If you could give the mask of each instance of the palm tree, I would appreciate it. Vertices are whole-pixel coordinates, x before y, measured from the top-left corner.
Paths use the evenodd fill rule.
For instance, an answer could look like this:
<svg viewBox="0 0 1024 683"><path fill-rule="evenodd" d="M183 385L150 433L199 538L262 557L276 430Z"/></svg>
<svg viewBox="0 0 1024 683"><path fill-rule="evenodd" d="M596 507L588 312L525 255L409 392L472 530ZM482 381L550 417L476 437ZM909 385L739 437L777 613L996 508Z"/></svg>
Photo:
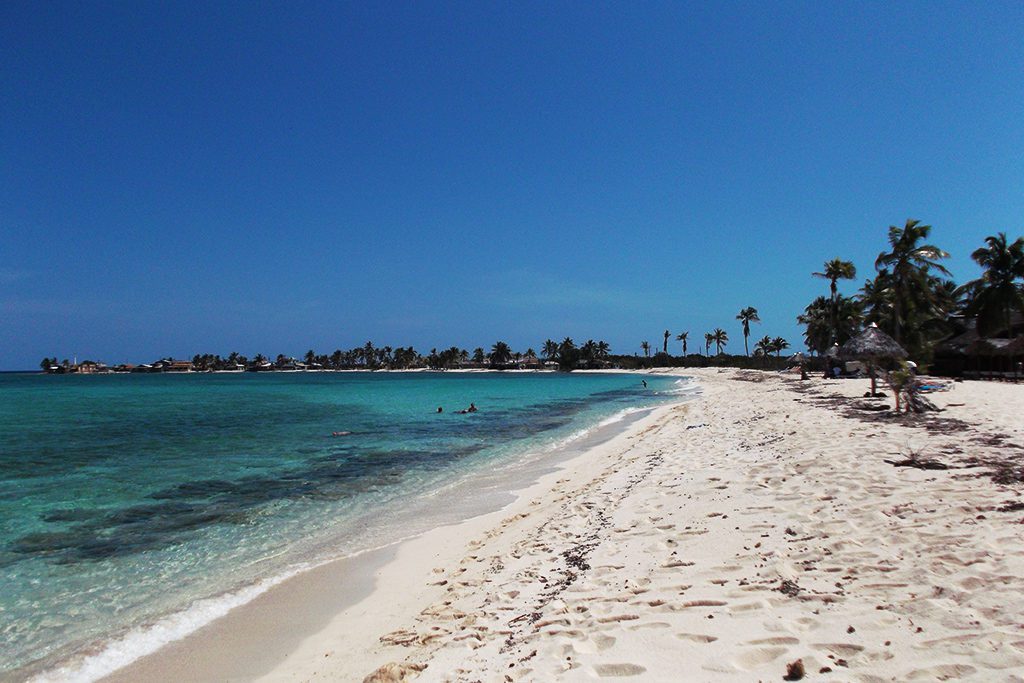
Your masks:
<svg viewBox="0 0 1024 683"><path fill-rule="evenodd" d="M566 371L570 371L575 368L579 359L580 352L571 338L567 337L558 345L557 356L557 360L560 370Z"/></svg>
<svg viewBox="0 0 1024 683"><path fill-rule="evenodd" d="M736 318L742 322L742 327L744 339L745 351L745 355L749 356L748 341L750 330L750 322L760 322L757 309L753 307L746 307L740 311Z"/></svg>
<svg viewBox="0 0 1024 683"><path fill-rule="evenodd" d="M902 339L909 309L913 306L910 297L911 291L927 295L931 291L928 276L932 269L949 277L949 271L936 261L949 257L948 253L933 245L918 243L928 237L932 226L920 224L918 220L908 219L904 227L890 226L888 237L892 251L880 253L875 264L877 270L890 269L892 279L893 295L894 339L899 343Z"/></svg>
<svg viewBox="0 0 1024 683"><path fill-rule="evenodd" d="M710 356L710 347L714 340L714 334L709 332L704 334L705 342L705 355Z"/></svg>
<svg viewBox="0 0 1024 683"><path fill-rule="evenodd" d="M1011 315L1014 309L1024 314L1024 285L1017 281L1024 278L1024 237L1020 237L1010 245L1004 232L994 236L989 236L985 240L989 247L982 247L974 251L971 256L984 270L981 277L964 284L958 291L969 296L965 313L976 316L978 333L984 336L990 336L1003 329L1011 337Z"/></svg>
<svg viewBox="0 0 1024 683"><path fill-rule="evenodd" d="M721 356L723 348L728 343L728 334L721 328L716 328L713 333L712 338L715 344L716 344L717 354Z"/></svg>
<svg viewBox="0 0 1024 683"><path fill-rule="evenodd" d="M667 354L667 347L668 341L671 335L670 330L665 330L663 334L664 338L663 343L663 353Z"/></svg>
<svg viewBox="0 0 1024 683"><path fill-rule="evenodd" d="M838 293L837 286L838 279L854 279L856 276L856 269L853 263L849 261L844 261L837 257L829 261L825 262L823 272L813 272L812 276L830 280L830 286L831 296L834 301Z"/></svg>
<svg viewBox="0 0 1024 683"><path fill-rule="evenodd" d="M548 338L543 344L542 351L543 356L548 360L554 359L558 352L558 343Z"/></svg>
<svg viewBox="0 0 1024 683"><path fill-rule="evenodd" d="M883 269L876 274L875 278L866 280L859 292L857 298L865 313L867 322L874 322L882 329L890 333L894 332L895 327L893 309L893 294L892 279L888 269Z"/></svg>
<svg viewBox="0 0 1024 683"><path fill-rule="evenodd" d="M767 356L773 349L771 336L765 335L755 345L755 355Z"/></svg>
<svg viewBox="0 0 1024 683"><path fill-rule="evenodd" d="M645 354L645 358L650 356L650 343L645 340L641 342L641 347Z"/></svg>
<svg viewBox="0 0 1024 683"><path fill-rule="evenodd" d="M831 318L833 330L837 327L836 319L837 313L835 309L838 295L837 282L840 279L854 279L856 276L856 269L853 263L849 261L844 261L837 257L829 261L825 262L823 272L812 272L812 276L830 280L830 286L831 300L833 304L833 309ZM832 342L836 342L837 333L833 335Z"/></svg>
<svg viewBox="0 0 1024 683"><path fill-rule="evenodd" d="M484 351L482 347L478 347L474 350L472 358L473 362L478 363L483 363L485 360L485 355Z"/></svg>
<svg viewBox="0 0 1024 683"><path fill-rule="evenodd" d="M493 346L489 356L489 360L492 366L500 366L508 363L512 355L510 347L504 342L498 341Z"/></svg>
<svg viewBox="0 0 1024 683"><path fill-rule="evenodd" d="M610 347L608 343L602 340L597 343L597 350L598 358L603 360L607 358L610 352Z"/></svg>
<svg viewBox="0 0 1024 683"><path fill-rule="evenodd" d="M804 312L797 317L798 323L806 326L804 337L807 348L818 353L824 353L835 343L842 345L859 331L863 317L860 303L854 299L840 294L834 302L823 296L819 296L807 306Z"/></svg>
<svg viewBox="0 0 1024 683"><path fill-rule="evenodd" d="M780 337L775 337L777 338L772 339L771 344L772 348L776 353L778 358L783 350L790 347L789 343L785 339Z"/></svg>
<svg viewBox="0 0 1024 683"><path fill-rule="evenodd" d="M682 342L682 355L685 356L687 355L688 330L680 333L676 336L676 340Z"/></svg>

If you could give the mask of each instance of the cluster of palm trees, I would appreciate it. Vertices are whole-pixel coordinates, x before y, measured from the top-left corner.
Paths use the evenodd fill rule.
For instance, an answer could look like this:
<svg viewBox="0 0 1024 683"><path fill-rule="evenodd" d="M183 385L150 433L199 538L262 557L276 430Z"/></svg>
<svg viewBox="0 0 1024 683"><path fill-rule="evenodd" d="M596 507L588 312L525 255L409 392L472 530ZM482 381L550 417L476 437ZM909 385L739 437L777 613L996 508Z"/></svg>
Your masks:
<svg viewBox="0 0 1024 683"><path fill-rule="evenodd" d="M370 341L363 345L346 351L339 349L330 354L319 354L311 349L298 359L280 353L273 360L260 352L251 358L234 351L226 357L214 354L197 354L191 359L192 369L199 372L237 370L262 371L284 370L297 368L335 370L362 369L408 369L412 368L451 369L470 365L476 367L505 368L523 363L536 364L540 359L532 347L523 352L515 351L504 341L494 342L489 352L478 346L473 352L456 346L440 350L434 348L424 356L411 347L376 346ZM606 341L588 340L579 347L570 336L558 342L549 339L544 342L542 356L564 370L603 367L609 364L610 346ZM44 370L59 365L56 358L44 358L40 365Z"/></svg>
<svg viewBox="0 0 1024 683"><path fill-rule="evenodd" d="M825 263L823 271L811 275L830 281L830 295L817 297L797 319L805 328L804 338L809 349L822 353L834 344L842 345L865 324L874 323L890 335L915 358L928 360L935 344L951 334L950 317L957 314L977 317L979 332L985 336L1010 331L1012 311L1024 311L1024 237L1010 242L1004 233L986 237L985 245L972 253L972 257L983 269L982 276L959 287L941 262L950 256L947 252L927 242L932 227L909 218L902 227L890 226L888 233L888 249L880 253L874 263L875 275L866 280L857 294L847 297L838 292L838 280L853 280L858 272L852 262L836 258Z"/></svg>
<svg viewBox="0 0 1024 683"><path fill-rule="evenodd" d="M578 347L570 337L566 337L562 342L556 342L551 339L546 340L542 347L542 352L546 360L556 362L560 370L571 370L577 368L591 369L603 367L609 364L610 352L610 345L604 341L595 341L591 339Z"/></svg>
<svg viewBox="0 0 1024 683"><path fill-rule="evenodd" d="M761 322L757 309L749 305L741 310L735 318L741 322L744 341L745 356L750 357L749 342L751 324ZM755 344L754 356L766 356L773 352L778 356L782 350L789 348L789 343L783 338L766 336ZM717 355L722 355L729 340L729 334L721 327L704 334L704 355L710 356L711 345L715 346ZM681 343L682 356L685 357L688 353L689 331L681 331L674 338ZM663 332L663 344L662 353L667 355L668 341L673 335L668 329ZM640 345L645 357L649 358L652 346L649 341L644 340Z"/></svg>

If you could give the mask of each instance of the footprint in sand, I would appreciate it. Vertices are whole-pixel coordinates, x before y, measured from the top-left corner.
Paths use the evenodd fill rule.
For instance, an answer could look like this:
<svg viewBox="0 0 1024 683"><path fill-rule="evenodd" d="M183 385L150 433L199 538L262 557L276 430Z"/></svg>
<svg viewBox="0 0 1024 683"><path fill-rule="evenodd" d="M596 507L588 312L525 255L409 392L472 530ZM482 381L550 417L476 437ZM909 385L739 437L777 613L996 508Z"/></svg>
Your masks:
<svg viewBox="0 0 1024 683"><path fill-rule="evenodd" d="M906 674L906 680L938 680L940 681L960 679L964 677L975 673L977 669L969 665L959 664L946 664L914 670Z"/></svg>
<svg viewBox="0 0 1024 683"><path fill-rule="evenodd" d="M799 639L792 637L785 637L781 636L779 637L771 637L749 641L744 645L795 645L800 643Z"/></svg>
<svg viewBox="0 0 1024 683"><path fill-rule="evenodd" d="M728 605L726 602L717 600L692 600L694 601L689 601L682 604L682 608L705 607L715 607Z"/></svg>
<svg viewBox="0 0 1024 683"><path fill-rule="evenodd" d="M747 670L756 668L775 660L787 653L789 649L785 647L764 646L758 647L743 653L733 659L733 664L739 668Z"/></svg>
<svg viewBox="0 0 1024 683"><path fill-rule="evenodd" d="M851 657L863 651L864 647L856 644L836 643L816 643L812 646L816 649L828 651L833 653L842 657Z"/></svg>
<svg viewBox="0 0 1024 683"><path fill-rule="evenodd" d="M698 643L711 643L717 641L719 637L702 634L678 633L675 636L680 639Z"/></svg>
<svg viewBox="0 0 1024 683"><path fill-rule="evenodd" d="M617 663L615 664L599 664L594 666L595 673L601 677L617 677L636 676L646 672L646 668L637 664L627 663Z"/></svg>

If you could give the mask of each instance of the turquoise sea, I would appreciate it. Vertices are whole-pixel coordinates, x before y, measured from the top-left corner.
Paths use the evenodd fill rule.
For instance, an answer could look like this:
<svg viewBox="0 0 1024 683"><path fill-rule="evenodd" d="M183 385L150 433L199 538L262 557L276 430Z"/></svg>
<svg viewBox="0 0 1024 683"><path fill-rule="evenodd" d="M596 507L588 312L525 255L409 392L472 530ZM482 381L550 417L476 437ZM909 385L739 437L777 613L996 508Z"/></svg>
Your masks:
<svg viewBox="0 0 1024 683"><path fill-rule="evenodd" d="M511 471L638 410L679 398L690 389L684 379L660 377L617 374L491 373L278 373L246 374L70 376L0 374L0 679L19 679L64 666L54 677L90 680L201 625L288 575L318 562L388 544L433 525L425 502L442 497L449 512L472 503L459 498L476 476L493 487L503 471ZM472 414L456 414L472 401L480 410ZM493 494L481 483L476 498Z"/></svg>

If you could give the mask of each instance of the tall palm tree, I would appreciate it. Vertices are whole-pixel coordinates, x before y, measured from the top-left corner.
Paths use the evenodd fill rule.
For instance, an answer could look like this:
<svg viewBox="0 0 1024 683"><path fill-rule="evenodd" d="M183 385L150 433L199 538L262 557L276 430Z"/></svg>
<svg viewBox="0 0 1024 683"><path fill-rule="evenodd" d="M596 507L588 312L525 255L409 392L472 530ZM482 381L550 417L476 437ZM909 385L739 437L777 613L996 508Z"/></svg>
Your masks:
<svg viewBox="0 0 1024 683"><path fill-rule="evenodd" d="M930 235L931 226L921 224L919 220L908 219L904 227L890 226L888 235L891 251L880 253L875 264L878 271L887 268L891 271L893 294L894 339L899 343L903 337L908 311L912 304L910 296L912 290L923 294L930 293L928 276L930 271L934 270L949 277L949 271L937 261L949 257L948 253L931 244L919 244Z"/></svg>
<svg viewBox="0 0 1024 683"><path fill-rule="evenodd" d="M670 330L665 330L663 334L664 338L663 343L663 353L667 354L667 347L668 341L671 335Z"/></svg>
<svg viewBox="0 0 1024 683"><path fill-rule="evenodd" d="M641 347L645 354L645 358L650 356L650 343L645 340L641 342Z"/></svg>
<svg viewBox="0 0 1024 683"><path fill-rule="evenodd" d="M830 285L831 296L834 301L838 293L837 284L838 279L854 279L856 276L856 269L853 263L849 261L844 261L837 257L829 261L825 262L823 272L813 272L812 276L830 280Z"/></svg>
<svg viewBox="0 0 1024 683"><path fill-rule="evenodd" d="M608 343L602 340L597 343L597 350L598 358L602 359L606 359L610 352L610 347Z"/></svg>
<svg viewBox="0 0 1024 683"><path fill-rule="evenodd" d="M547 339L543 344L542 351L543 356L548 360L554 359L558 352L558 343L551 339Z"/></svg>
<svg viewBox="0 0 1024 683"><path fill-rule="evenodd" d="M969 298L965 313L977 316L977 330L984 336L990 336L1003 329L1010 337L1011 329L1011 314L1015 309L1024 315L1024 284L1017 281L1024 279L1024 236L1009 244L1005 233L1001 232L994 236L989 236L985 240L989 247L982 247L974 251L971 256L983 269L982 276L963 285L959 290Z"/></svg>
<svg viewBox="0 0 1024 683"><path fill-rule="evenodd" d="M740 311L736 318L742 322L742 328L744 339L745 355L749 356L748 339L750 332L750 322L760 322L757 309L753 307L746 307Z"/></svg>
<svg viewBox="0 0 1024 683"><path fill-rule="evenodd" d="M837 257L829 261L825 262L823 272L812 272L812 276L829 280L832 305L832 319L833 335L831 341L835 344L838 334L836 331L837 323L837 310L836 312L838 294L837 283L838 279L854 279L856 276L856 269L853 263L849 261L844 261Z"/></svg>
<svg viewBox="0 0 1024 683"><path fill-rule="evenodd" d="M721 355L723 348L729 340L728 335L722 328L716 328L713 333L712 338L716 346L718 355Z"/></svg>
<svg viewBox="0 0 1024 683"><path fill-rule="evenodd" d="M705 341L705 355L710 356L710 347L714 340L714 334L709 332L710 333L705 333L704 337Z"/></svg>
<svg viewBox="0 0 1024 683"><path fill-rule="evenodd" d="M682 342L682 355L685 356L687 355L688 330L680 333L676 336L676 340Z"/></svg>

